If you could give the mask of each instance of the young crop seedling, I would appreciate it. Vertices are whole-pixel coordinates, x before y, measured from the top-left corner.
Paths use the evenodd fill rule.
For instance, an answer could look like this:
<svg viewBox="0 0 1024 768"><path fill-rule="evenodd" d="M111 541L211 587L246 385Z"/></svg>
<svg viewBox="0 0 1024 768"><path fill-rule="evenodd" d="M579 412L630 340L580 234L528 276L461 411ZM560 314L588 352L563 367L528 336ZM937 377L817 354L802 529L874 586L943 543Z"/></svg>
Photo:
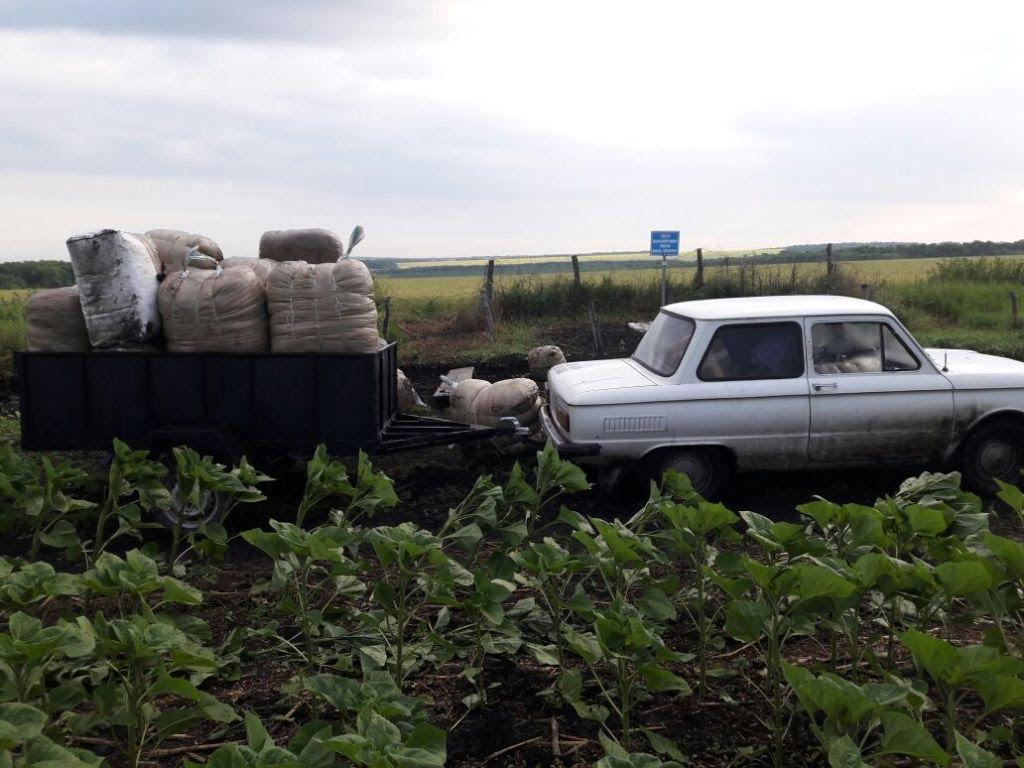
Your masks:
<svg viewBox="0 0 1024 768"><path fill-rule="evenodd" d="M273 479L255 470L243 456L238 466L229 470L222 464L187 447L173 448L176 478L174 505L180 509L203 510L203 500L212 495L218 499L217 519L187 520L184 514L175 514L172 529L172 545L167 554L167 563L174 571L179 561L179 549L185 535L191 545L181 556L192 550L201 552L209 557L222 557L227 548L228 536L226 526L229 515L237 505L261 502L266 498L257 486Z"/></svg>
<svg viewBox="0 0 1024 768"><path fill-rule="evenodd" d="M44 733L48 719L44 712L25 704L9 702L0 704L0 766L7 768L81 768L99 768L104 763L103 759L85 750L66 748L48 738Z"/></svg>
<svg viewBox="0 0 1024 768"><path fill-rule="evenodd" d="M218 747L206 762L198 763L186 760L184 768L331 768L337 764L335 754L322 745L322 740L329 738L331 730L330 725L316 724L320 729L312 733L305 727L285 747L277 746L258 717L251 713L246 713L244 719L246 744L229 744Z"/></svg>
<svg viewBox="0 0 1024 768"><path fill-rule="evenodd" d="M276 626L270 627L268 634L281 641L301 656L308 674L335 659L337 655L330 648L322 649L323 644L333 645L334 639L344 635L344 630L337 622L353 613L351 607L340 604L341 600L361 595L366 589L359 577L359 567L352 557L359 544L358 536L348 529L335 526L322 526L309 532L295 524L271 520L272 532L255 529L243 532L241 538L274 559L271 587L279 596L279 609L295 617L299 636L291 639L281 637Z"/></svg>

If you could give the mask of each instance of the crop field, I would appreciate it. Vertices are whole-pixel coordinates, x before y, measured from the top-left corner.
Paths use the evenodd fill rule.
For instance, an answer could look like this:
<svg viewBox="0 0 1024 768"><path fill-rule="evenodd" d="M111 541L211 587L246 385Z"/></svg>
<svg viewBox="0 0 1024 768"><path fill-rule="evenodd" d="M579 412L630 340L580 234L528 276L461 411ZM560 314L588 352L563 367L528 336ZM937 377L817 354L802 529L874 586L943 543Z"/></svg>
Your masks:
<svg viewBox="0 0 1024 768"><path fill-rule="evenodd" d="M67 462L45 463L0 444L0 487L7 556L0 560L2 723L8 765L131 768L143 766L306 766L678 768L682 766L1004 766L1021 759L1024 703L1024 493L1006 486L1004 517L959 488L959 476L924 473L874 501L807 497L781 521L702 500L675 472L627 500L591 490L585 474L547 448L521 463L484 466L432 454L375 466L364 455L346 465L320 450L300 472L280 468L274 480L245 462L230 468L180 448L169 470L194 503L213 491L222 495L224 516L196 527L150 528L153 511L173 504L162 479L169 469L117 443L103 482Z"/></svg>
<svg viewBox="0 0 1024 768"><path fill-rule="evenodd" d="M488 262L488 258L455 258L446 259L398 260L398 269L407 269L425 267L483 266ZM565 254L560 255L495 257L496 264L515 266L525 266L556 262L563 263L569 260ZM582 264L591 261L631 261L649 257L647 250L646 251L624 252L582 254L577 257ZM704 249L703 253L706 258L712 259L726 257L740 258L751 255L778 254L782 248L758 248L760 249L728 250ZM680 251L679 261L696 261L696 250Z"/></svg>

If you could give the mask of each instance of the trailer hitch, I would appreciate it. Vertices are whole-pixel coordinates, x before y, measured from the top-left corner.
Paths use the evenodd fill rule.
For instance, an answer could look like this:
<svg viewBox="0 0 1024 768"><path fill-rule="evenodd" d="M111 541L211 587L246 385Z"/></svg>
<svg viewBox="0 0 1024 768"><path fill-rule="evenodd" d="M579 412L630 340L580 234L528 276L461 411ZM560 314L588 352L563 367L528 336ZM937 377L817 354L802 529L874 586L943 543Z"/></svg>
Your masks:
<svg viewBox="0 0 1024 768"><path fill-rule="evenodd" d="M526 436L531 434L531 430L521 425L516 417L502 417L498 419L496 427L500 432L520 436Z"/></svg>

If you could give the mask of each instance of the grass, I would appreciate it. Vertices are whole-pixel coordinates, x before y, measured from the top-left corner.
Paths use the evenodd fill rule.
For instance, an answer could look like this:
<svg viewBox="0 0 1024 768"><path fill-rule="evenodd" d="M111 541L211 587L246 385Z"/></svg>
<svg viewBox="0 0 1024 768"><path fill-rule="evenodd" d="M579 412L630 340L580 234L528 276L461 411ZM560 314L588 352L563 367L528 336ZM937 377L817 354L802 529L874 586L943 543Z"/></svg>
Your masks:
<svg viewBox="0 0 1024 768"><path fill-rule="evenodd" d="M399 261L397 265L398 270L423 267L468 266L485 266L489 258L453 258L451 259L434 259ZM569 255L555 255L494 257L495 264L503 265L527 265L557 263L568 263ZM726 250L704 249L703 254L705 258L712 259L727 257L738 258L749 255L773 255L781 252L782 248L759 248ZM582 254L577 257L581 263L592 261L631 261L648 257L648 251L622 252ZM679 261L696 261L696 250L680 252Z"/></svg>

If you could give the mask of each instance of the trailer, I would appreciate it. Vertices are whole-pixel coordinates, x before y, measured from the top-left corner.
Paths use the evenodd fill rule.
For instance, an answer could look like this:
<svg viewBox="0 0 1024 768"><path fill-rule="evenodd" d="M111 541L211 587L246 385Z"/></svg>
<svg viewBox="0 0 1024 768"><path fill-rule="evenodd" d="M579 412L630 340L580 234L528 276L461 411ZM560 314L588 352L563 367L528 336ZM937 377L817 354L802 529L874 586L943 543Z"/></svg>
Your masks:
<svg viewBox="0 0 1024 768"><path fill-rule="evenodd" d="M333 454L385 453L480 440L517 431L513 422L494 429L397 411L397 344L391 343L370 354L194 354L114 351L14 353L21 416L21 444L24 449L67 451L110 450L113 438L159 453L177 445L187 445L225 461L236 462L243 454L254 460L312 453L320 442Z"/></svg>

